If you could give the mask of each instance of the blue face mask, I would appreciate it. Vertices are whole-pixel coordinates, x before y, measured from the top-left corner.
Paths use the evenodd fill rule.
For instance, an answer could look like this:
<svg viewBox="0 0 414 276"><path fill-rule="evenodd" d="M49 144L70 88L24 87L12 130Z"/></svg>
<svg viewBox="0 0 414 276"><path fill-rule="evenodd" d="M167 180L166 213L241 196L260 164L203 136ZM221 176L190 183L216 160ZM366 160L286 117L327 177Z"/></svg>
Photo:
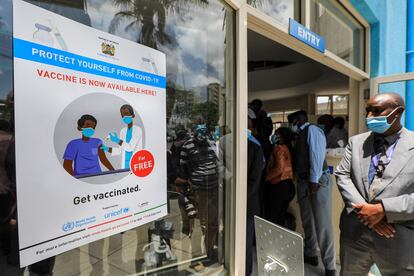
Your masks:
<svg viewBox="0 0 414 276"><path fill-rule="evenodd" d="M278 135L273 134L270 138L272 139L270 139L272 144L277 144L279 142L280 138Z"/></svg>
<svg viewBox="0 0 414 276"><path fill-rule="evenodd" d="M214 140L220 140L218 139L222 136L221 135L220 127L216 127L214 132L213 135Z"/></svg>
<svg viewBox="0 0 414 276"><path fill-rule="evenodd" d="M93 136L95 132L96 131L92 128L82 128L82 135L85 137L89 138Z"/></svg>
<svg viewBox="0 0 414 276"><path fill-rule="evenodd" d="M205 135L207 130L206 124L200 124L196 126L195 129L195 133L197 134L201 134Z"/></svg>
<svg viewBox="0 0 414 276"><path fill-rule="evenodd" d="M299 134L299 128L296 124L292 124L291 126L290 124L290 129L292 132L297 134L298 132Z"/></svg>
<svg viewBox="0 0 414 276"><path fill-rule="evenodd" d="M132 123L133 119L132 121L132 116L124 116L122 119L122 120L125 124L129 124Z"/></svg>
<svg viewBox="0 0 414 276"><path fill-rule="evenodd" d="M252 131L248 129L247 131L247 135L248 139L250 139L254 136L253 135Z"/></svg>
<svg viewBox="0 0 414 276"><path fill-rule="evenodd" d="M367 117L366 118L366 122L367 128L371 131L375 133L383 134L384 133L393 125L397 118L396 116L393 121L394 122L388 123L388 117L398 108L396 108L387 116Z"/></svg>

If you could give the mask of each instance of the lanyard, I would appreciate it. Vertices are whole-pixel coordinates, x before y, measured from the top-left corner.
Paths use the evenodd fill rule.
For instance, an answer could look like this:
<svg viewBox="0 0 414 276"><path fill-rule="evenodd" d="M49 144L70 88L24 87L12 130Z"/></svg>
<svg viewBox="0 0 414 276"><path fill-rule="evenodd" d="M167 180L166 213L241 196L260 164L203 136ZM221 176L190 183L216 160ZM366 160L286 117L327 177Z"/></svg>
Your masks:
<svg viewBox="0 0 414 276"><path fill-rule="evenodd" d="M390 163L392 155L393 155L396 145L398 141L398 140L393 144L392 144L386 152L386 158L387 158L385 163L381 161L381 153L378 154L373 156L372 159L373 164L376 169L379 169L379 165L383 165L381 166L387 165Z"/></svg>

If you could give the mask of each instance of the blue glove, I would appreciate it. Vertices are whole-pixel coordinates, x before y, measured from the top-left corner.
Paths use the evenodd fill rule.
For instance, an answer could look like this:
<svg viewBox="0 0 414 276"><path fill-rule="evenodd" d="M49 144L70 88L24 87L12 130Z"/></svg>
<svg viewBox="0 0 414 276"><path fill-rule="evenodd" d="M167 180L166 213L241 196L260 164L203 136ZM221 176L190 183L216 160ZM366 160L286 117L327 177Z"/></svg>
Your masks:
<svg viewBox="0 0 414 276"><path fill-rule="evenodd" d="M99 148L106 152L109 152L109 147L102 144L103 145Z"/></svg>
<svg viewBox="0 0 414 276"><path fill-rule="evenodd" d="M109 136L111 141L116 143L118 144L120 143L120 139L119 138L115 132L111 132L110 134L109 132Z"/></svg>

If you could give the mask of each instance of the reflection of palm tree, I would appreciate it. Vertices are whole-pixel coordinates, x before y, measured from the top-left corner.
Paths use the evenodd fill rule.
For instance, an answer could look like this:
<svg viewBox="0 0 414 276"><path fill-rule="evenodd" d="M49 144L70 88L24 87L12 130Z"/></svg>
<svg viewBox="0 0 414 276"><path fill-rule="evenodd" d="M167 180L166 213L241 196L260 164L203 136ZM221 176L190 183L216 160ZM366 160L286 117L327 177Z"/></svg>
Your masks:
<svg viewBox="0 0 414 276"><path fill-rule="evenodd" d="M256 7L256 8L261 6L263 4L263 0L247 0L247 4L252 5L250 6Z"/></svg>
<svg viewBox="0 0 414 276"><path fill-rule="evenodd" d="M165 32L166 16L167 12L177 12L191 4L207 5L209 0L113 0L115 6L121 7L121 11L116 13L110 24L109 32L114 33L123 19L132 20L125 28L126 32L141 25L141 31L137 41L138 42L153 48L157 48L157 42L162 44L171 42L168 36Z"/></svg>

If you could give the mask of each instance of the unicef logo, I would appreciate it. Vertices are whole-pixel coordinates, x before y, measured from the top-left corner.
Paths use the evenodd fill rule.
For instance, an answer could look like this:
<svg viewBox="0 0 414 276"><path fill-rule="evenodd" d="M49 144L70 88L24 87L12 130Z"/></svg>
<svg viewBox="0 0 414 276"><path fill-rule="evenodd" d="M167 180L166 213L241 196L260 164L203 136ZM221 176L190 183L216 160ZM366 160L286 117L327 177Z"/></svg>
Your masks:
<svg viewBox="0 0 414 276"><path fill-rule="evenodd" d="M67 232L73 230L75 225L74 222L68 222L64 224L63 225L62 227L63 231Z"/></svg>
<svg viewBox="0 0 414 276"><path fill-rule="evenodd" d="M130 209L127 207L123 209L123 213L128 213Z"/></svg>

